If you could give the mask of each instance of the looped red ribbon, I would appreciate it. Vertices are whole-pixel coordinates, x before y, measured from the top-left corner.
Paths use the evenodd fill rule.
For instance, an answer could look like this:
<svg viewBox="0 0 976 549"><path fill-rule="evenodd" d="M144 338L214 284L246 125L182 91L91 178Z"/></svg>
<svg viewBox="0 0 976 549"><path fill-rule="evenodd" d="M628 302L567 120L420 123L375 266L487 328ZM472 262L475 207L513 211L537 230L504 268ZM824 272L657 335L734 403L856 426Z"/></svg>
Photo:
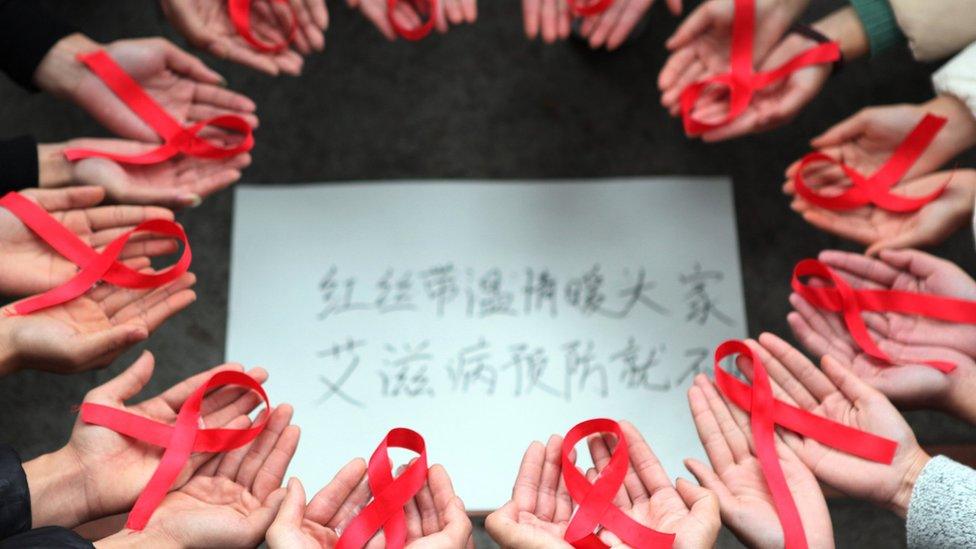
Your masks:
<svg viewBox="0 0 976 549"><path fill-rule="evenodd" d="M614 420L600 418L582 422L571 429L566 435L562 445L562 476L571 497L579 506L567 528L564 539L577 549L607 549L607 545L603 543L595 533L598 526L610 531L628 545L636 549L672 548L675 535L659 532L640 524L613 505L613 500L623 483L629 467L629 458L627 441L618 423ZM575 445L589 435L597 433L613 433L617 439L617 444L606 467L601 472L599 477L592 485L569 458Z"/></svg>
<svg viewBox="0 0 976 549"><path fill-rule="evenodd" d="M586 17L596 15L604 12L612 6L615 0L567 0L572 14L578 17Z"/></svg>
<svg viewBox="0 0 976 549"><path fill-rule="evenodd" d="M968 324L976 324L976 302L942 296L895 290L856 290L826 265L815 259L805 259L795 266L791 283L793 290L811 304L819 308L842 313L846 325L853 339L862 350L872 357L890 365L896 362L874 343L861 316L861 311L888 312L922 316L949 322ZM905 358L897 361L919 363L932 367L947 374L955 370L957 365L946 361ZM830 281L834 287L815 287L803 283L800 277L817 277Z"/></svg>
<svg viewBox="0 0 976 549"><path fill-rule="evenodd" d="M406 525L404 507L425 484L428 472L426 446L423 437L415 431L404 428L395 428L390 431L371 456L368 467L368 483L374 498L350 523L337 542L336 549L363 548L379 530L383 529L386 548L401 549L406 545ZM418 456L396 479L392 475L393 466L388 454L389 447L401 448L416 452Z"/></svg>
<svg viewBox="0 0 976 549"><path fill-rule="evenodd" d="M775 429L777 425L830 447L866 460L887 464L891 463L897 449L896 442L833 421L788 404L774 398L768 374L758 355L742 341L729 340L716 347L714 367L716 384L719 391L741 409L749 413L754 444L764 477L784 532L786 549L806 549L808 545L800 516L786 481L775 447ZM734 377L719 365L724 358L738 354L747 356L752 361L753 375L751 387Z"/></svg>
<svg viewBox="0 0 976 549"><path fill-rule="evenodd" d="M145 165L160 163L182 153L190 156L214 159L228 158L251 150L254 144L252 129L244 119L235 115L221 115L184 127L172 117L128 74L103 49L92 53L79 55L78 60L83 63L109 87L115 94L124 103L162 138L165 143L146 153L127 155L80 148L67 149L64 153L67 160L72 161L93 157L107 158L123 164ZM221 128L242 134L244 138L238 143L229 147L214 143L197 135L208 126Z"/></svg>
<svg viewBox="0 0 976 549"><path fill-rule="evenodd" d="M27 227L62 256L79 266L79 272L67 282L62 285L16 303L13 307L14 314L24 315L71 301L87 292L100 280L125 288L140 289L160 287L176 279L189 269L192 259L192 254L186 234L181 226L169 220L149 220L122 234L106 246L101 252L97 252L59 222L36 203L15 192L10 192L0 200L0 206L11 212ZM150 232L176 238L182 242L184 247L182 255L176 263L162 272L151 274L138 272L117 261L125 246L132 236L139 232Z"/></svg>
<svg viewBox="0 0 976 549"><path fill-rule="evenodd" d="M157 469L146 485L129 514L126 527L135 530L142 530L170 489L193 452L220 452L232 450L248 443L255 439L265 427L268 415L247 429L200 428L201 407L204 396L210 390L229 385L241 386L257 392L270 412L270 403L262 385L246 374L235 371L222 371L215 374L193 392L180 409L175 422L172 426L116 408L93 403L83 403L80 410L82 422L105 427L125 436L165 449Z"/></svg>
<svg viewBox="0 0 976 549"><path fill-rule="evenodd" d="M820 152L809 153L801 160L794 178L794 183L797 193L808 202L823 208L834 210L852 209L871 204L892 212L913 212L939 197L946 189L948 181L929 195L917 197L908 197L897 195L891 192L891 188L900 181L924 152L947 122L945 118L927 114L896 149L890 159L873 176L867 177L841 161ZM804 169L812 163L826 162L836 164L840 167L851 181L851 186L838 195L829 196L819 193L807 185L803 175Z"/></svg>
<svg viewBox="0 0 976 549"><path fill-rule="evenodd" d="M260 40L253 33L250 20L251 5L254 0L228 0L228 10L232 23L237 31L252 47L261 52L276 53L285 50L293 40L297 31L297 18L294 9L288 0L269 0L273 4L277 4L287 8L290 14L290 18L284 40L272 43Z"/></svg>
<svg viewBox="0 0 976 549"><path fill-rule="evenodd" d="M428 36L434 29L439 7L438 0L387 0L387 16L390 23L395 32L401 37L410 41L418 41ZM401 1L406 1L419 15L427 17L426 21L417 28L408 28L403 26L394 15L396 8Z"/></svg>
<svg viewBox="0 0 976 549"><path fill-rule="evenodd" d="M700 135L706 131L726 125L742 114L748 107L755 93L801 69L811 65L834 62L840 58L840 47L834 42L820 44L796 56L776 69L764 72L756 72L753 67L753 47L755 23L755 11L754 0L735 0L730 58L731 72L704 79L689 85L682 91L680 102L685 131L690 136ZM705 90L713 85L727 88L729 92L729 108L724 118L713 122L701 121L693 116L694 107Z"/></svg>

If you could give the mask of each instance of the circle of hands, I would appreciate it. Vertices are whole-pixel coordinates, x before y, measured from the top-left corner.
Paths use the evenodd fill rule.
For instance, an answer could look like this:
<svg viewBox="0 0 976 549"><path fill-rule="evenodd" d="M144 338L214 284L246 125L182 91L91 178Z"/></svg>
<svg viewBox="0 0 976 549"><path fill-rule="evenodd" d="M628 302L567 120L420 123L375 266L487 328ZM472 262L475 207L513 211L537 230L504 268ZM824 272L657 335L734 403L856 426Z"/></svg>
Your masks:
<svg viewBox="0 0 976 549"><path fill-rule="evenodd" d="M197 297L191 288L196 280L192 273L187 273L160 288L138 290L103 284L74 300L24 316L13 315L12 304L4 308L0 321L5 326L18 367L66 373L106 366L135 343L144 340L168 318L190 305ZM98 250L142 222L151 219L173 220L173 213L165 208L141 206L99 206L106 192L98 187L72 187L67 189L26 191L22 193L36 202L82 241ZM77 273L77 266L60 255L7 210L0 208L0 247L5 259L0 265L0 294L21 297L43 292L64 284ZM118 258L127 267L144 272L153 272L151 259L177 252L178 244L175 240L144 233L133 235Z"/></svg>

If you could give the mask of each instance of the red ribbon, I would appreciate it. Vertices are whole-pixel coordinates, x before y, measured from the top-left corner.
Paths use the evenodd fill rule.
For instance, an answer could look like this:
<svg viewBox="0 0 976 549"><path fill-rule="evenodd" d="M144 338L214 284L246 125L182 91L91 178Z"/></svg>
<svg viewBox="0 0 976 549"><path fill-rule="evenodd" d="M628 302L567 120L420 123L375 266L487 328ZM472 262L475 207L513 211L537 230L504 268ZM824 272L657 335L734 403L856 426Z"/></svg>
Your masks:
<svg viewBox="0 0 976 549"><path fill-rule="evenodd" d="M275 53L282 51L293 41L297 31L297 18L293 8L288 0L270 0L271 3L287 7L290 14L290 21L287 28L286 36L282 41L271 43L262 41L253 34L250 21L250 15L252 0L228 0L228 10L232 23L239 34L255 49L262 52Z"/></svg>
<svg viewBox="0 0 976 549"><path fill-rule="evenodd" d="M820 44L798 55L780 67L766 72L756 72L753 67L753 46L755 23L755 13L754 0L735 0L731 50L731 72L704 79L686 87L681 94L681 110L686 133L690 136L700 135L706 131L726 125L742 114L748 107L755 93L787 77L794 72L811 65L834 62L840 58L840 47L834 42ZM729 89L729 109L724 118L715 122L706 122L694 118L692 112L703 91L712 86L720 86Z"/></svg>
<svg viewBox="0 0 976 549"><path fill-rule="evenodd" d="M14 312L20 316L68 302L84 294L100 280L125 288L140 289L160 287L176 279L189 269L192 259L192 255L186 234L181 226L174 222L160 219L146 221L116 238L99 253L94 250L37 204L14 191L0 199L0 206L11 212L27 227L62 256L79 266L79 272L67 282L43 293L18 302L13 307ZM140 273L116 261L132 236L139 232L150 232L180 239L184 246L183 253L176 263L164 271L154 274Z"/></svg>
<svg viewBox="0 0 976 549"><path fill-rule="evenodd" d="M939 197L946 189L948 181L929 195L913 198L893 194L890 189L900 181L923 153L947 122L945 118L927 114L896 149L891 157L874 175L867 177L841 161L820 152L809 153L800 162L794 180L797 193L808 202L823 208L834 210L847 210L871 204L892 212L913 212ZM819 162L838 164L850 180L852 185L839 195L830 196L821 194L807 186L802 173L808 165Z"/></svg>
<svg viewBox="0 0 976 549"><path fill-rule="evenodd" d="M101 151L77 148L65 150L65 157L70 161L93 157L107 158L120 163L143 165L160 163L181 153L192 156L213 159L228 158L253 149L254 141L251 127L242 117L234 115L223 115L183 127L143 90L140 85L119 66L105 51L100 50L92 53L79 55L78 60L83 63L111 89L115 94L122 101L163 139L164 143L149 152L132 155L125 155ZM242 134L244 138L234 146L228 147L213 143L197 135L207 126L218 127Z"/></svg>
<svg viewBox="0 0 976 549"><path fill-rule="evenodd" d="M199 425L202 401L207 392L222 386L234 385L248 388L258 393L271 413L270 402L260 383L243 373L235 371L223 371L215 374L192 393L180 409L175 422L172 426L116 408L92 403L83 403L81 407L81 419L86 423L105 427L133 439L165 449L157 469L146 485L129 514L126 527L135 530L141 530L169 491L173 483L190 457L191 452L222 452L238 448L254 440L265 426L268 416L246 429L201 429Z"/></svg>
<svg viewBox="0 0 976 549"><path fill-rule="evenodd" d="M439 7L438 0L387 0L387 16L390 23L396 33L401 37L410 41L417 41L426 37L433 31ZM402 1L407 1L415 11L422 16L427 15L427 20L420 26L413 29L405 27L399 23L394 15L396 7Z"/></svg>
<svg viewBox="0 0 976 549"><path fill-rule="evenodd" d="M371 456L368 467L368 483L374 498L349 524L336 544L336 549L363 548L380 529L384 531L385 547L393 549L402 549L406 543L406 525L404 507L427 482L427 457L425 441L417 432L404 428L395 428L390 431ZM419 457L407 466L403 472L394 479L392 472L393 465L388 454L389 447L403 448L417 453Z"/></svg>
<svg viewBox="0 0 976 549"><path fill-rule="evenodd" d="M741 409L750 413L750 422L757 456L784 532L786 549L804 549L808 547L802 522L786 481L775 447L775 429L777 425L838 450L874 462L890 464L897 449L896 442L833 421L788 404L774 398L770 381L763 363L748 345L738 339L723 342L715 351L715 379L719 391ZM721 368L720 363L724 358L737 354L748 356L753 366L753 376L751 388Z"/></svg>
<svg viewBox="0 0 976 549"><path fill-rule="evenodd" d="M806 259L795 265L791 288L808 302L819 308L842 313L846 325L853 339L862 350L872 357L890 365L896 362L874 343L861 316L861 311L891 312L909 315L917 315L954 323L976 324L976 302L936 295L894 290L856 290L826 265L815 259ZM897 362L918 362L948 374L956 369L956 365L948 361L915 359L905 358ZM809 276L819 277L831 281L833 288L804 285L799 278Z"/></svg>
<svg viewBox="0 0 976 549"><path fill-rule="evenodd" d="M581 0L567 0L572 14L578 17L586 17L596 15L604 12L612 6L615 0L592 0L588 2Z"/></svg>
<svg viewBox="0 0 976 549"><path fill-rule="evenodd" d="M608 549L594 532L600 526L614 534L629 546L638 549L672 548L675 535L659 532L640 524L613 505L613 500L623 483L629 467L628 443L618 423L610 419L593 419L578 424L567 433L562 445L562 476L571 497L579 505L567 528L564 539L578 549ZM570 455L575 445L589 435L597 433L613 433L617 439L617 444L606 467L602 470L596 482L591 484L570 459Z"/></svg>

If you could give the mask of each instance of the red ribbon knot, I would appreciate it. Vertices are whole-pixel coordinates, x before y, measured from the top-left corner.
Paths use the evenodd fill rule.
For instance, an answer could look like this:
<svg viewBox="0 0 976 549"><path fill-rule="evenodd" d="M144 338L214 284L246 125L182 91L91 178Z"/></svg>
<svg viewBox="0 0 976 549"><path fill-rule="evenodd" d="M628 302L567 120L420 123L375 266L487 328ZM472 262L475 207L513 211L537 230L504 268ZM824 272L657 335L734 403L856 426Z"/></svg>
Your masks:
<svg viewBox="0 0 976 549"><path fill-rule="evenodd" d="M373 453L369 461L367 472L369 486L374 498L350 523L337 542L336 549L358 549L364 547L379 530L383 529L386 548L401 549L405 546L407 534L404 507L426 483L428 474L426 445L422 436L413 430L402 428L395 428L390 431ZM390 447L406 449L417 453L419 457L409 464L397 478L392 476L393 466L388 453Z"/></svg>
<svg viewBox="0 0 976 549"><path fill-rule="evenodd" d="M579 505L567 528L564 539L578 549L608 549L607 545L600 540L595 531L600 526L614 534L629 546L638 549L672 548L675 535L654 530L641 524L613 505L613 500L623 483L629 467L628 443L617 421L602 418L589 420L576 425L567 433L562 445L562 476L572 500ZM588 436L596 433L613 433L617 439L617 444L612 453L610 460L592 485L569 458L574 446Z"/></svg>
<svg viewBox="0 0 976 549"><path fill-rule="evenodd" d="M410 41L418 41L426 37L433 31L439 7L438 0L387 0L387 14L388 20L396 33L401 37ZM405 27L400 23L394 15L397 7L401 1L404 1L421 16L427 18L421 26L412 29Z"/></svg>
<svg viewBox="0 0 976 549"><path fill-rule="evenodd" d="M272 11L274 3L288 9L290 18L284 38L277 42L266 42L259 39L253 33L250 21L250 16L252 0L228 0L228 10L232 23L239 34L256 50L268 53L277 53L286 49L293 40L297 31L297 18L294 9L288 0L270 0Z"/></svg>
<svg viewBox="0 0 976 549"><path fill-rule="evenodd" d="M615 0L567 0L571 12L574 16L581 17L586 17L596 15L604 12L612 6Z"/></svg>

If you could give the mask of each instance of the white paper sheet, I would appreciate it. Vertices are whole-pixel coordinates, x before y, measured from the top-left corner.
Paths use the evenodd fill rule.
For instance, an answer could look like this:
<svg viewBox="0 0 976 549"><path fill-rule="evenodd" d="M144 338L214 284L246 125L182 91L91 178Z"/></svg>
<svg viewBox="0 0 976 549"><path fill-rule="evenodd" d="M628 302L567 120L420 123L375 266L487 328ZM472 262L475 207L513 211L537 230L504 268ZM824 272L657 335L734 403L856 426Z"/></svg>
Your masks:
<svg viewBox="0 0 976 549"><path fill-rule="evenodd" d="M265 367L271 374L267 387L273 403L291 402L303 436L291 469L313 494L354 456L368 457L390 427L407 426L425 436L431 461L445 464L470 511L490 511L508 500L521 457L531 440L543 440L593 416L631 420L640 428L672 477L685 473L680 460L703 455L687 406L686 392L696 371L711 371L710 351L723 339L745 336L746 326L731 185L727 179L661 177L557 182L463 181L333 184L261 188L240 185L236 191L226 360Z"/></svg>

